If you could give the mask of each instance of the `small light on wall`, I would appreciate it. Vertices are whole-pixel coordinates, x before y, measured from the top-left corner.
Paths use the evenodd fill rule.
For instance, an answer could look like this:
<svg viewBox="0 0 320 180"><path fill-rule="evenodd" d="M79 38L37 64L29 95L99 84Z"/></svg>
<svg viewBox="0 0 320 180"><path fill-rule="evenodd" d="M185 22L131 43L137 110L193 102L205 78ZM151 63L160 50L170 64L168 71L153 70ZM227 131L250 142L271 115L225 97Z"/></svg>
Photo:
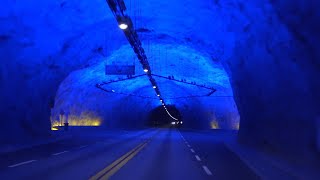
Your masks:
<svg viewBox="0 0 320 180"><path fill-rule="evenodd" d="M144 72L147 73L148 71L148 69L144 69Z"/></svg>
<svg viewBox="0 0 320 180"><path fill-rule="evenodd" d="M120 23L122 24L119 24L119 28L123 30L124 30L128 28L128 25L124 23Z"/></svg>

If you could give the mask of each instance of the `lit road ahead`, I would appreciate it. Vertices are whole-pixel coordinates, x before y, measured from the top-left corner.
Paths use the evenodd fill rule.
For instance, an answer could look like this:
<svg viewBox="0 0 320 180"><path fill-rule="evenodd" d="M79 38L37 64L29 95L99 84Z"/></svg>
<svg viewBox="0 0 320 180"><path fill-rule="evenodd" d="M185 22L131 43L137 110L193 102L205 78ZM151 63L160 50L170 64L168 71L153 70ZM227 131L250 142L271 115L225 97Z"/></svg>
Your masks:
<svg viewBox="0 0 320 180"><path fill-rule="evenodd" d="M149 129L132 131L108 131L91 134L91 135L75 137L57 142L20 151L0 155L0 179L93 179L148 179L193 179L197 180L202 179L259 179L244 163L221 142L212 141L212 133L180 131L177 129Z"/></svg>

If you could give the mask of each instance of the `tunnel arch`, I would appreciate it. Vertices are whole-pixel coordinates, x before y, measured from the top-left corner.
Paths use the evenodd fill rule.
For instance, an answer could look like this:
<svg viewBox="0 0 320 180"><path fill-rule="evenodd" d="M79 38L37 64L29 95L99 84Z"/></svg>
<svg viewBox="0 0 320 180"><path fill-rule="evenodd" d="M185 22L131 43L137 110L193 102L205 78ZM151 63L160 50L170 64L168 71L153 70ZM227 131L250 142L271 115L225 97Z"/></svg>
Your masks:
<svg viewBox="0 0 320 180"><path fill-rule="evenodd" d="M316 126L316 121L319 117L319 85L317 77L319 77L319 53L317 44L319 15L315 9L318 4L299 1L240 1L185 1L181 8L181 1L175 1L169 6L164 2L154 3L144 2L140 5L146 8L141 17L142 24L155 33L158 41L168 36L172 37L180 43L187 43L191 41L196 46L211 54L217 55L212 59L219 59L229 74L236 103L242 118L241 124L240 137L242 141L260 144L264 142L283 152L290 152L296 155L313 156L320 148L315 148L320 138L316 136L320 128ZM48 118L50 113L48 105L54 96L62 80L72 71L92 65L93 56L101 56L91 52L96 46L106 43L99 35L105 34L105 30L116 30L116 23L111 19L112 15L103 1L96 1L88 4L84 1L70 1L68 7L62 8L54 1L40 1L36 9L26 2L5 1L1 13L1 54L4 60L1 66L1 78L3 86L0 90L1 106L4 122L1 131L5 136L1 137L1 142L7 143L17 141L22 137L48 136L50 127ZM152 9L154 17L150 18L148 9ZM78 41L79 37L96 37L84 39ZM194 18L188 21L188 15ZM213 22L208 29L208 22ZM89 40L93 43L86 44Z"/></svg>
<svg viewBox="0 0 320 180"><path fill-rule="evenodd" d="M239 125L239 115L236 106L230 105L234 103L231 88L229 83L228 76L221 65L217 62L211 62L211 58L205 54L185 45L167 44L163 43L149 43L145 51L151 55L150 64L154 74L166 77L172 76L181 82L155 76L155 78L163 95L167 103L178 105L181 112L185 118L185 127L191 127L203 129L219 128L228 129L238 129ZM161 103L156 97L146 77L131 78L126 81L105 85L104 88L114 90L114 93L107 93L95 88L95 84L114 79L123 78L127 78L122 76L104 75L104 65L109 62L117 61L121 64L134 62L136 66L136 74L140 75L142 70L138 61L133 61L134 55L130 46L124 45L114 52L109 57L102 59L95 65L72 73L61 85L56 97L55 114L59 113L60 109L70 109L69 103L80 104L75 106L77 110L74 110L77 115L82 111L89 111L83 104L88 103L88 95L93 97L88 108L92 111L96 106L99 110L101 125L107 125L110 127L143 126L148 117L141 114L149 114L149 112ZM209 90L182 82L183 79L188 82L194 82L200 85L205 84L213 87L217 90L213 93ZM225 101L226 106L221 103L212 103L208 106L208 101L226 97L232 101ZM151 98L145 99L137 97L118 94L117 92L128 94L132 94L150 96ZM166 53L165 57L159 57L159 52ZM212 122L221 125L213 127ZM108 123L110 117L115 119ZM135 120L128 120L136 116ZM185 107L191 108L185 111ZM136 122L138 118L142 122ZM227 122L219 122L220 119ZM201 68L196 71L196 67ZM220 117L215 115L220 113ZM208 93L213 95L207 96Z"/></svg>

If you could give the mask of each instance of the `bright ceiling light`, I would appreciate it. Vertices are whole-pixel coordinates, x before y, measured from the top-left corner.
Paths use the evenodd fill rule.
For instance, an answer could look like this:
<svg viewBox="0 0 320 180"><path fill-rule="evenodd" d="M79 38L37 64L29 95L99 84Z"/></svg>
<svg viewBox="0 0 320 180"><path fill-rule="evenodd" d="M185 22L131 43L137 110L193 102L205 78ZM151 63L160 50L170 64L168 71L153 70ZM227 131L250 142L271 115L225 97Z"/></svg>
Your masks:
<svg viewBox="0 0 320 180"><path fill-rule="evenodd" d="M159 93L157 96L160 97Z"/></svg>
<svg viewBox="0 0 320 180"><path fill-rule="evenodd" d="M124 30L128 28L128 25L124 23L120 23L122 24L119 24L119 28L123 30Z"/></svg>
<svg viewBox="0 0 320 180"><path fill-rule="evenodd" d="M177 124L175 122L171 122L172 126L173 125Z"/></svg>
<svg viewBox="0 0 320 180"><path fill-rule="evenodd" d="M154 89L156 89L156 86L153 86Z"/></svg>
<svg viewBox="0 0 320 180"><path fill-rule="evenodd" d="M149 69L144 69L144 73L145 71L147 74L148 70Z"/></svg>

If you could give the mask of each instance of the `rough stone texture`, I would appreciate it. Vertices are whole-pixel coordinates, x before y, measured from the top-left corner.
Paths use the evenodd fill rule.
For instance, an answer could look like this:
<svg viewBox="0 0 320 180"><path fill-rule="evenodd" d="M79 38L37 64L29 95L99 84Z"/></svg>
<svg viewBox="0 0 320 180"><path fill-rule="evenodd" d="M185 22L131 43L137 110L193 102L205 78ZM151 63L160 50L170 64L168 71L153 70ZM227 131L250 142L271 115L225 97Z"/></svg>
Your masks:
<svg viewBox="0 0 320 180"><path fill-rule="evenodd" d="M278 0L246 1L240 0L216 1L155 1L139 1L139 8L129 9L131 14L137 14L137 26L150 30L142 35L142 39L164 44L181 44L189 47L202 54L208 54L212 60L221 62L228 73L236 102L241 118L239 137L243 141L264 145L273 151L286 152L296 157L312 159L316 154L317 131L316 120L320 115L320 91L319 40L319 1L292 0L282 1ZM35 4L22 1L3 0L0 13L0 55L1 59L0 74L0 110L2 117L0 143L8 143L29 136L33 137L42 136L49 133L49 103L54 97L60 83L72 71L95 64L114 50L126 43L104 1L39 1ZM129 112L128 107L123 107L123 112Z"/></svg>
<svg viewBox="0 0 320 180"><path fill-rule="evenodd" d="M217 88L217 92L208 97L209 90L157 77L155 77L163 97L168 104L174 104L181 111L184 123L184 127L195 128L213 128L236 129L239 123L239 117L237 109L233 100L232 93L227 74L218 62L213 63L206 54L202 54L186 46L175 44L148 44L146 47L146 53L151 57L150 64L154 74L165 76L174 76L176 80L185 79L189 82L195 82L200 85L204 84L208 86ZM121 78L127 78L126 75L105 75L104 68L105 64L135 64L136 68L136 75L144 74L139 62L132 57L135 57L130 46L125 45L106 58L102 58L99 64L74 72L61 84L56 97L56 101L54 111L54 116L57 120L61 110L68 112L71 116L78 116L78 122L82 120L81 115L84 112L92 112L92 118L88 117L87 121L95 121L95 116L99 116L100 124L110 128L121 127L144 127L147 123L148 115L151 110L161 105L146 76L120 82L116 82L103 86L104 88L115 91L115 93L108 93L94 87L96 84ZM121 95L117 93L135 94L145 96L149 96L155 99L142 98L131 96ZM193 96L199 95L204 97L190 98L176 98ZM217 122L217 127L211 127L212 122Z"/></svg>

